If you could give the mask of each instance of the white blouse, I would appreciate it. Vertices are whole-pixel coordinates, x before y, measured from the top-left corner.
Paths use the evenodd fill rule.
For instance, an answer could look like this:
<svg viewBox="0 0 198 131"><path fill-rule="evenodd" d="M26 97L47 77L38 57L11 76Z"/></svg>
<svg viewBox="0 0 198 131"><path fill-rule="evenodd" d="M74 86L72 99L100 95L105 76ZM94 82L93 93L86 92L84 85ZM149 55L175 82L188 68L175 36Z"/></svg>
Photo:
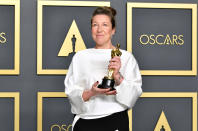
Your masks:
<svg viewBox="0 0 198 131"><path fill-rule="evenodd" d="M121 59L121 64L120 73L123 75L124 79L120 85L115 87L117 94L115 95L99 95L92 97L87 101L83 101L82 95L84 90L90 89L95 82L98 81L101 83L104 76L107 76L108 70L109 61L111 58L111 49L96 49L92 48L81 51L77 52L74 56L70 65L69 70L66 76L65 81L65 92L68 97L71 104L71 112L81 118L88 119L98 118L102 117L118 112L125 110L128 108L132 108L139 96L141 95L142 91L141 87L142 83L141 75L140 74L138 65L135 59L132 54L124 50L121 50L122 54Z"/></svg>

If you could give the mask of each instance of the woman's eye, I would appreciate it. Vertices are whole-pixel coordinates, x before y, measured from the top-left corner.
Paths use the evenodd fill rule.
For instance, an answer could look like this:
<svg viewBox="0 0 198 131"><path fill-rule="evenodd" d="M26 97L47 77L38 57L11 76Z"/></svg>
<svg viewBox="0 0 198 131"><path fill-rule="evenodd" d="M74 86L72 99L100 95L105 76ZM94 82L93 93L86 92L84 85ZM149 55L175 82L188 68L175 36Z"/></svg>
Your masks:
<svg viewBox="0 0 198 131"><path fill-rule="evenodd" d="M97 24L92 24L93 27L97 26Z"/></svg>

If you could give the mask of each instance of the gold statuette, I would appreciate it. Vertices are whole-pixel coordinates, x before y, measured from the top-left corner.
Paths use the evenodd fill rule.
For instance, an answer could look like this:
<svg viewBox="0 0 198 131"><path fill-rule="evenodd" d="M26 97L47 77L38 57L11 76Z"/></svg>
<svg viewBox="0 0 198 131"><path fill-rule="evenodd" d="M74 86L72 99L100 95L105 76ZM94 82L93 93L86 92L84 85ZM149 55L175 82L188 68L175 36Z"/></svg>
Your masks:
<svg viewBox="0 0 198 131"><path fill-rule="evenodd" d="M102 89L111 88L111 90L116 90L113 88L115 84L115 80L113 78L113 74L114 70L113 69L109 69L108 72L108 76L105 76L102 81L102 84L98 85L98 88L104 88ZM118 49L120 48L120 44L117 44L116 47L116 49L113 49L111 52L111 58L115 57L116 56L121 56L122 54L122 52Z"/></svg>

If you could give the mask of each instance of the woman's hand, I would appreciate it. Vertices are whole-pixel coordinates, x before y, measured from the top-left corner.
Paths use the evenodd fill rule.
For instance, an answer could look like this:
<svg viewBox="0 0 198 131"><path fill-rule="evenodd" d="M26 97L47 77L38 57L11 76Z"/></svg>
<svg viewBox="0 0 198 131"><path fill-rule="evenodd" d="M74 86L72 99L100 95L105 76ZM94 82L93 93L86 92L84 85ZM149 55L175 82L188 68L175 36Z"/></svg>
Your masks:
<svg viewBox="0 0 198 131"><path fill-rule="evenodd" d="M113 57L110 61L108 68L111 69L113 69L114 70L113 77L118 74L121 67L121 61L119 56L114 56L116 57Z"/></svg>
<svg viewBox="0 0 198 131"><path fill-rule="evenodd" d="M115 95L116 94L116 90L110 91L110 88L106 89L102 89L97 87L99 83L98 81L93 84L91 89L90 90L86 90L84 91L82 96L84 101L88 101L92 96L101 95L99 94L110 95Z"/></svg>
<svg viewBox="0 0 198 131"><path fill-rule="evenodd" d="M123 77L119 72L119 71L121 67L121 60L119 56L117 56L113 57L110 61L110 63L108 67L109 69L113 69L114 70L113 74L113 78L114 78L117 85L118 85L122 82L123 78Z"/></svg>

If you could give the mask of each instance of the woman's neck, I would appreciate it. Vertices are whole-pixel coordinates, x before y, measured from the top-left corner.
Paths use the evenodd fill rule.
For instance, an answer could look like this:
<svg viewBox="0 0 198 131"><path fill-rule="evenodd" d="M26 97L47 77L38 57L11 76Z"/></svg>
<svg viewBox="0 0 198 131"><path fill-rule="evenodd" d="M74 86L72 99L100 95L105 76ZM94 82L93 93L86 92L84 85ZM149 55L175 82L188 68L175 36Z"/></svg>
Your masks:
<svg viewBox="0 0 198 131"><path fill-rule="evenodd" d="M98 49L115 49L115 46L111 45L113 44L108 44L110 45L100 46L97 45L93 48Z"/></svg>

